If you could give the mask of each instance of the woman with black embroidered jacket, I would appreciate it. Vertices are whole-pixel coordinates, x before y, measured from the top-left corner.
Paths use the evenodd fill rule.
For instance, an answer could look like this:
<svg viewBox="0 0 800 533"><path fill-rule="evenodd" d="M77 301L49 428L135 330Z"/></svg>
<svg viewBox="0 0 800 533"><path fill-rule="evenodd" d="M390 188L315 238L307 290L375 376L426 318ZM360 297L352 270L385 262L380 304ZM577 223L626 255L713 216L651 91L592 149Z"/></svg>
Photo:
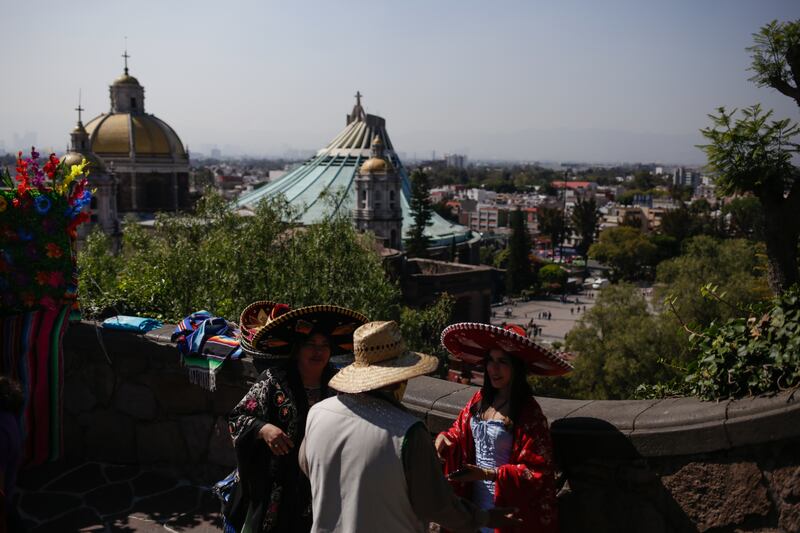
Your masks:
<svg viewBox="0 0 800 533"><path fill-rule="evenodd" d="M252 338L252 347L259 352L283 358L280 362L262 373L248 392L229 415L229 428L235 445L240 483L236 512L226 517L236 531L243 533L286 532L309 532L312 523L310 486L298 468L297 449L303 438L309 406L333 394L326 385L335 372L329 362L330 356L352 351L352 331L368 320L363 315L340 307L321 305L300 308L275 316L267 310L269 317L264 326L256 330Z"/></svg>

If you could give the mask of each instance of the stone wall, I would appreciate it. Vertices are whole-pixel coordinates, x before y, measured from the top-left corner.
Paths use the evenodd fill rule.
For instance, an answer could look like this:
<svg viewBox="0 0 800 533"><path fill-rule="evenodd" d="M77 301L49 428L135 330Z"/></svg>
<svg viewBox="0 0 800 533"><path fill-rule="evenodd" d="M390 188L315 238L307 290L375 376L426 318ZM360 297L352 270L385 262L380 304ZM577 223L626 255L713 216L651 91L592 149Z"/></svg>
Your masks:
<svg viewBox="0 0 800 533"><path fill-rule="evenodd" d="M150 464L168 466L197 481L211 482L227 474L236 465L225 416L241 398L258 372L249 362L231 361L226 363L217 378L217 391L211 392L189 383L186 370L181 368L177 349L169 341L172 326L141 335L97 328L91 322L71 324L65 338L64 428L65 459L69 461L94 460L115 463Z"/></svg>
<svg viewBox="0 0 800 533"><path fill-rule="evenodd" d="M800 403L790 391L776 396L714 403L685 398L651 401L585 401L538 398L544 412L550 421L558 460L562 531L569 532L800 532ZM217 379L217 390L212 393L190 383L169 337L172 326L141 335L97 329L92 323L71 324L65 340L65 451L68 460L92 460L169 466L200 482L215 482L232 468L234 460L224 415L237 403L259 372L248 361L226 362ZM424 419L433 433L446 428L475 391L473 387L425 377L410 381L404 401L408 408Z"/></svg>

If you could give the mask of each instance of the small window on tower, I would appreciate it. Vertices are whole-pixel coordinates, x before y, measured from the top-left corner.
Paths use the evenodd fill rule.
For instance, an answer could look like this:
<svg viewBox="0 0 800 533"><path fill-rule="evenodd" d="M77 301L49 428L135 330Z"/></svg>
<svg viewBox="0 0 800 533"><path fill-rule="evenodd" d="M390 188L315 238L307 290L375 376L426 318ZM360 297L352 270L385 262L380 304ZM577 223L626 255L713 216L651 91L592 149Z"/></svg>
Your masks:
<svg viewBox="0 0 800 533"><path fill-rule="evenodd" d="M131 103L131 107L132 109L136 109L137 107L136 99L135 97L131 97L130 101Z"/></svg>

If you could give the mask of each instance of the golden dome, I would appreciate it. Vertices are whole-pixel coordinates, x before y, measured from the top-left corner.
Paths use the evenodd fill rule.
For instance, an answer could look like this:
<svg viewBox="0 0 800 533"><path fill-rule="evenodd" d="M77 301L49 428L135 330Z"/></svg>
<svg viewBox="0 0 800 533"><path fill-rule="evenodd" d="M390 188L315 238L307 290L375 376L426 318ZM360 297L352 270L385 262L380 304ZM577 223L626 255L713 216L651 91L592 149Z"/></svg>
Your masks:
<svg viewBox="0 0 800 533"><path fill-rule="evenodd" d="M88 164L87 168L90 173L97 173L106 171L104 165L96 155L92 154L84 154L70 150L61 160L66 164L68 169L73 165L77 165L81 163L83 159L87 160Z"/></svg>
<svg viewBox="0 0 800 533"><path fill-rule="evenodd" d="M135 77L131 76L126 73L120 76L113 81L112 85L116 86L119 85L136 85L136 86L140 85L138 81Z"/></svg>
<svg viewBox="0 0 800 533"><path fill-rule="evenodd" d="M376 157L372 157L363 163L360 169L361 173L385 173L392 170L393 168L390 162L383 158Z"/></svg>
<svg viewBox="0 0 800 533"><path fill-rule="evenodd" d="M185 159L186 155L182 142L171 127L153 115L143 114L113 113L98 116L85 125L91 141L91 147L93 151L102 157L108 155L124 156L133 153L138 157L167 157L174 156Z"/></svg>

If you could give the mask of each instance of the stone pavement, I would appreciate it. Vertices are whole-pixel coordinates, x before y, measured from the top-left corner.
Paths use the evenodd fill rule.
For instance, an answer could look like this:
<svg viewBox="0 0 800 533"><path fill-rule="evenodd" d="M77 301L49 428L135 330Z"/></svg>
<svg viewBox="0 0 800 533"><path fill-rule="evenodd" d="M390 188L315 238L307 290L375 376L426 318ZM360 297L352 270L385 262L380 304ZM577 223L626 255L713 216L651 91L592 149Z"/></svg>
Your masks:
<svg viewBox="0 0 800 533"><path fill-rule="evenodd" d="M563 343L566 335L583 315L584 305L587 311L593 307L595 300L589 297L588 292L576 295L569 295L567 303L563 303L556 297L535 299L525 302L520 302L510 305L493 306L491 311L495 314L491 319L492 324L500 324L504 322L523 325L527 325L532 318L534 323L542 328L542 336L536 339L548 342L558 341ZM537 318L540 312L551 312L553 317L549 320ZM511 308L511 316L506 318L505 313L506 308ZM599 291L591 291L596 298ZM576 312L579 307L581 312Z"/></svg>
<svg viewBox="0 0 800 533"><path fill-rule="evenodd" d="M200 533L221 531L220 504L208 487L197 486L163 471L133 466L121 466L91 462L78 465L66 465L62 463L53 463L22 470L19 479L19 512L31 533L110 532L189 532Z"/></svg>

